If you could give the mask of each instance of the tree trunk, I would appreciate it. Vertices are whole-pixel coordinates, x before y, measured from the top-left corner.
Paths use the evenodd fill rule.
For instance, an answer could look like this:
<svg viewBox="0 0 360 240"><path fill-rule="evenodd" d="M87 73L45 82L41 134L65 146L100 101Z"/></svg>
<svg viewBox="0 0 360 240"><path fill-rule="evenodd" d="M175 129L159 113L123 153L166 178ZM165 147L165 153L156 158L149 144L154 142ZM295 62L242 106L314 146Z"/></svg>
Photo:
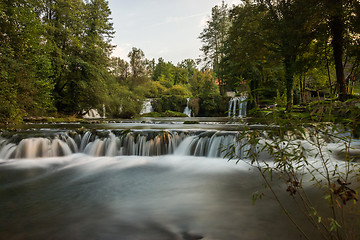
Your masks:
<svg viewBox="0 0 360 240"><path fill-rule="evenodd" d="M325 43L325 52L326 62L326 66L328 75L329 91L331 97L333 93L332 88L332 84L330 71L329 62L327 50L327 43Z"/></svg>
<svg viewBox="0 0 360 240"><path fill-rule="evenodd" d="M338 5L338 11L339 12L334 16L331 16L329 24L331 30L332 38L332 44L336 71L337 85L337 89L339 96L339 100L341 101L345 101L347 97L347 91L345 78L344 74L343 57L343 46L344 24L342 20L341 13L342 12L339 13L342 9L342 5ZM341 0L340 3L338 4L341 4Z"/></svg>
<svg viewBox="0 0 360 240"><path fill-rule="evenodd" d="M291 109L293 106L293 93L294 79L293 66L293 62L292 57L288 57L286 56L284 61L285 69L285 74L287 97L287 109Z"/></svg>
<svg viewBox="0 0 360 240"><path fill-rule="evenodd" d="M250 92L249 94L251 95L250 97L250 101L248 101L247 108L248 111L252 109L253 109L257 108L258 100L258 95L257 93L258 85L256 80L253 79L248 81Z"/></svg>
<svg viewBox="0 0 360 240"><path fill-rule="evenodd" d="M305 93L306 87L306 73L304 73L302 84L302 88L301 86L302 90L303 98L303 103L306 103L307 99L306 98L306 91Z"/></svg>

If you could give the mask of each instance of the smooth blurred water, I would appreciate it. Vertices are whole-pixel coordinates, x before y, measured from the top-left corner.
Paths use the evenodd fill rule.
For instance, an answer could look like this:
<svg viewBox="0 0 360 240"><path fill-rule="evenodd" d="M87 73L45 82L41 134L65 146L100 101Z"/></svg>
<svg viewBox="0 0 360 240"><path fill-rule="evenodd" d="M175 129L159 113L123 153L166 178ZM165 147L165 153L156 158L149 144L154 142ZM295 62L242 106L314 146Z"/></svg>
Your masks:
<svg viewBox="0 0 360 240"><path fill-rule="evenodd" d="M0 239L138 239L151 240L174 239L188 239L189 234L201 234L206 240L233 239L300 239L299 235L283 214L269 193L265 199L252 206L252 193L259 189L263 189L261 180L256 172L243 163L238 165L220 158L213 158L169 155L153 157L131 156L109 157L90 157L83 154L77 154L65 157L56 158L12 160L2 161L0 165Z"/></svg>

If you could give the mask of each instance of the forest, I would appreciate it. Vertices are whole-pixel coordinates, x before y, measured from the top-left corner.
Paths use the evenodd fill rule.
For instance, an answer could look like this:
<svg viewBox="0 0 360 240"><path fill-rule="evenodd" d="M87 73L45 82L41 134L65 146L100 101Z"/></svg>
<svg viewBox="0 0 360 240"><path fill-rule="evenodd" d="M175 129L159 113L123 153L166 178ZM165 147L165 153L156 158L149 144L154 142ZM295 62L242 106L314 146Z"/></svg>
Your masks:
<svg viewBox="0 0 360 240"><path fill-rule="evenodd" d="M187 59L175 64L164 59L147 59L141 48L133 47L128 54L129 61L111 56L114 46L111 41L114 35L108 2L104 0L0 0L0 33L0 122L5 123L18 123L29 117L48 116L80 116L94 108L101 110L105 104L107 116L117 118L131 118L139 114L145 98L154 98L154 110L159 114L167 113L171 115L181 114L185 106L187 97L191 99L189 104L195 116L226 116L229 98L227 92L234 92L239 95L246 92L249 97L248 107L256 109L276 104L290 110L299 105L306 105L316 100L327 100L345 102L358 97L359 92L360 28L360 2L355 0L246 0L238 5L229 6L224 3L213 7L211 15L199 37L202 43L202 55L197 59Z"/></svg>

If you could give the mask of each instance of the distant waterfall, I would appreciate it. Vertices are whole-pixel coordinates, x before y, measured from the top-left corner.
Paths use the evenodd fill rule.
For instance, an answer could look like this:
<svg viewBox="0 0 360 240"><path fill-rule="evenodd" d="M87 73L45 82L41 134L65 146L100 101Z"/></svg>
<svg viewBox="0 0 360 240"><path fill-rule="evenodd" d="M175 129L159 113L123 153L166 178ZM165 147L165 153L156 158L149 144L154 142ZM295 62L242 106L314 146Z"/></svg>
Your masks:
<svg viewBox="0 0 360 240"><path fill-rule="evenodd" d="M183 112L185 114L189 117L191 117L192 110L190 109L188 105L189 105L190 98L187 98L187 103L186 107Z"/></svg>
<svg viewBox="0 0 360 240"><path fill-rule="evenodd" d="M90 119L101 118L101 115L99 114L97 109L90 109L84 116L83 114L83 118Z"/></svg>
<svg viewBox="0 0 360 240"><path fill-rule="evenodd" d="M87 119L91 119L106 118L106 110L105 105L104 103L102 107L103 109L103 116L100 115L97 109L93 108L95 109L90 109L84 116L83 114L83 118Z"/></svg>
<svg viewBox="0 0 360 240"><path fill-rule="evenodd" d="M4 139L0 138L0 159L42 158L43 157L57 157L70 155L76 153L82 153L93 156L116 156L127 155L154 156L170 154L215 157L224 157L225 153L222 147L238 144L237 133L232 132L214 131L176 131L164 130L160 131L154 130L133 130L135 131L93 132L86 132L82 134L74 133L65 133L49 138L42 137L36 138L25 138L16 143L11 139Z"/></svg>
<svg viewBox="0 0 360 240"><path fill-rule="evenodd" d="M143 104L142 109L140 113L141 115L144 114L149 113L154 111L152 105L152 99L146 99Z"/></svg>
<svg viewBox="0 0 360 240"><path fill-rule="evenodd" d="M235 97L231 98L229 102L228 115L229 119L231 117L245 117L247 112L247 97L245 96L241 96L239 97Z"/></svg>

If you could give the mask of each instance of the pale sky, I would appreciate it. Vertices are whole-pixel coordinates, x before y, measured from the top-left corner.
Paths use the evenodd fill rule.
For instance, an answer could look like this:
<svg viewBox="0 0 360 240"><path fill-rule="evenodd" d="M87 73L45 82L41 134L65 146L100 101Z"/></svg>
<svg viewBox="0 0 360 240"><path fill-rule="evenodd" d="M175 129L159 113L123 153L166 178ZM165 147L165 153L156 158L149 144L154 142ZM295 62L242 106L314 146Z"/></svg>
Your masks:
<svg viewBox="0 0 360 240"><path fill-rule="evenodd" d="M211 9L216 5L221 5L221 0L108 0L112 15L111 15L116 33L112 43L117 46L112 55L118 57L128 60L127 55L133 47L142 49L148 59L163 57L165 61L170 61L174 64L188 58L194 59L199 58L200 54L201 41L198 38L211 14ZM241 0L225 0L229 7L235 4L239 4Z"/></svg>

